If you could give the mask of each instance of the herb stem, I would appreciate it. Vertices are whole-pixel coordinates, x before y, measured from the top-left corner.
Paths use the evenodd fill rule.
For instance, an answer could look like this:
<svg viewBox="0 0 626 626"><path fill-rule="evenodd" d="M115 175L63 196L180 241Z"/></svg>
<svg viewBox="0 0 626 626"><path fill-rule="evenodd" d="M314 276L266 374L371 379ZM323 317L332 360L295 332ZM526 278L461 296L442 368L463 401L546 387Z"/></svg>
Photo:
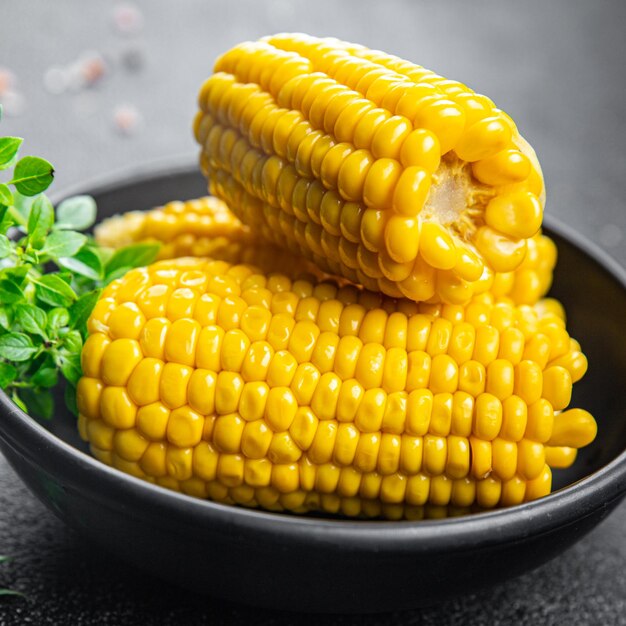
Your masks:
<svg viewBox="0 0 626 626"><path fill-rule="evenodd" d="M11 217L15 222L21 226L26 227L27 225L27 219L13 206L8 207L8 212Z"/></svg>

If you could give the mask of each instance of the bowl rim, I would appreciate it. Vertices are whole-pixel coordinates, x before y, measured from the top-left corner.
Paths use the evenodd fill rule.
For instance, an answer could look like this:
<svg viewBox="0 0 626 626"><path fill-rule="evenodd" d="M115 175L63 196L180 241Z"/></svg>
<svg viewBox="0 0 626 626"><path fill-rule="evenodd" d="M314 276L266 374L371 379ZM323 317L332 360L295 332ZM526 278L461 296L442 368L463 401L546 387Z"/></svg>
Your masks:
<svg viewBox="0 0 626 626"><path fill-rule="evenodd" d="M589 475L538 500L507 508L442 519L411 521L382 521L318 518L244 508L191 497L141 480L104 464L54 435L18 407L0 389L0 438L31 465L40 466L39 457L70 485L92 500L106 500L109 507L122 510L129 501L135 502L134 511L152 523L160 523L153 513L155 509L182 524L206 528L220 528L231 534L235 531L254 534L259 539L279 535L286 546L314 542L318 546L340 546L344 552L374 552L385 555L437 553L452 548L459 550L474 550L477 545L486 546L518 541L576 523L622 497L626 491L626 449L606 465ZM197 169L186 156L184 160L160 159L98 177L69 187L51 196L56 201L79 193L97 195L163 178L194 174ZM543 223L549 230L562 237L587 255L626 290L626 269L597 245L561 221L548 215Z"/></svg>

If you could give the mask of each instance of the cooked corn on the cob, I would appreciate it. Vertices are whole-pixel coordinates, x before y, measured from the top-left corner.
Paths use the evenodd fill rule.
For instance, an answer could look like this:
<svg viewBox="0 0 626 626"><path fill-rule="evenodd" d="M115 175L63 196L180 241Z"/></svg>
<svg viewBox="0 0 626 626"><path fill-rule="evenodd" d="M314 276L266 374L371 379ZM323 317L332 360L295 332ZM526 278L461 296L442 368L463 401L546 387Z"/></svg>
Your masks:
<svg viewBox="0 0 626 626"><path fill-rule="evenodd" d="M135 211L107 219L95 228L96 240L103 245L115 248L135 242L161 242L161 246L158 259L168 259L186 256L209 257L234 263L249 263L259 266L266 272L275 271L290 272L291 276L304 272L320 275L316 267L303 258L270 244L262 245L263 239L252 234L249 229L237 219L224 202L212 196L183 202L176 201L146 212ZM512 272L495 272L490 291L496 296L509 298L516 304L535 304L549 289L556 260L556 247L549 237L539 233L528 240L526 257L520 266Z"/></svg>
<svg viewBox="0 0 626 626"><path fill-rule="evenodd" d="M222 502L299 512L317 510L354 516L415 517L522 503L550 492L551 469L572 464L578 448L594 439L596 425L590 414L578 409L567 410L573 385L586 371L586 359L566 330L559 305L547 300L534 307L517 306L486 293L465 306L421 304L387 297L350 286L267 274L251 265L188 258L162 262L129 273L106 288L88 323L90 335L82 352L83 377L78 384L79 430L97 458L124 471L166 487Z"/></svg>
<svg viewBox="0 0 626 626"><path fill-rule="evenodd" d="M264 237L315 262L318 267L385 294L420 301L462 303L493 286L493 272L510 273L523 263L529 241L540 229L544 202L543 177L534 151L520 135L514 122L490 100L458 82L448 80L422 67L384 53L334 39L321 39L299 34L284 34L238 45L217 60L214 74L205 82L199 96L200 111L195 119L195 135L201 146L201 166L209 180L211 193L225 199L239 218Z"/></svg>

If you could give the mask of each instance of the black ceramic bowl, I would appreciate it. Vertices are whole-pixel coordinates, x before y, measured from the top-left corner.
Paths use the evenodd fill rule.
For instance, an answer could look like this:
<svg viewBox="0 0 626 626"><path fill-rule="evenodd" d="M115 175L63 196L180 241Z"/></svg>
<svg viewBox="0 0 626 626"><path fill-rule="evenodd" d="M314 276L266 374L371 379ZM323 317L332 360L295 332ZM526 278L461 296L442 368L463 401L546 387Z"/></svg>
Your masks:
<svg viewBox="0 0 626 626"><path fill-rule="evenodd" d="M518 575L549 560L579 539L615 508L626 492L626 406L624 388L626 377L626 272L586 241L549 219L546 228L558 244L560 259L553 293L566 304L571 333L580 340L589 359L589 373L575 388L572 405L588 408L598 419L599 431L596 441L582 452L572 468L555 474L556 491L545 499L503 510L452 519L414 522L355 521L283 515L226 506L166 491L102 465L87 454L76 433L73 418L60 411L51 423L43 426L18 409L0 392L0 447L13 467L34 493L65 522L115 554L178 585L231 600L277 608L327 612L374 612L425 605ZM193 168L130 177L107 185L82 190L95 196L101 217L132 209L143 209L171 200L204 195L205 183Z"/></svg>

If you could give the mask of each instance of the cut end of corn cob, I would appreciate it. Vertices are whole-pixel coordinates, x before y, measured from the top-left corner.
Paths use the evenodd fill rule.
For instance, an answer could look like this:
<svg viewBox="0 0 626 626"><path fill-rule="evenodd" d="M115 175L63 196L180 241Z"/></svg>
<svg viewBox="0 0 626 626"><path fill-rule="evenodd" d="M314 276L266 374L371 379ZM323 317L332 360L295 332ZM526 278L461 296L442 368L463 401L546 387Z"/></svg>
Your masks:
<svg viewBox="0 0 626 626"><path fill-rule="evenodd" d="M98 459L145 480L195 496L272 510L320 511L356 516L414 519L517 504L549 494L552 468L573 463L577 449L594 439L596 424L588 412L568 409L573 383L585 373L586 361L566 331L562 311L553 303L516 306L491 294L481 295L465 306L423 304L389 298L351 286L264 273L255 266L188 258L162 262L131 272L107 286L88 323L89 336L82 352L83 377L78 384L79 431Z"/></svg>
<svg viewBox="0 0 626 626"><path fill-rule="evenodd" d="M201 146L201 165L214 194L226 200L240 218L267 239L307 257L325 270L389 295L420 301L462 303L491 286L495 273L511 273L524 262L529 241L540 229L545 195L541 171L535 153L519 133L513 121L490 100L458 82L448 80L424 68L385 53L334 39L320 39L299 34L283 34L236 46L217 60L214 73L201 88L194 133Z"/></svg>

